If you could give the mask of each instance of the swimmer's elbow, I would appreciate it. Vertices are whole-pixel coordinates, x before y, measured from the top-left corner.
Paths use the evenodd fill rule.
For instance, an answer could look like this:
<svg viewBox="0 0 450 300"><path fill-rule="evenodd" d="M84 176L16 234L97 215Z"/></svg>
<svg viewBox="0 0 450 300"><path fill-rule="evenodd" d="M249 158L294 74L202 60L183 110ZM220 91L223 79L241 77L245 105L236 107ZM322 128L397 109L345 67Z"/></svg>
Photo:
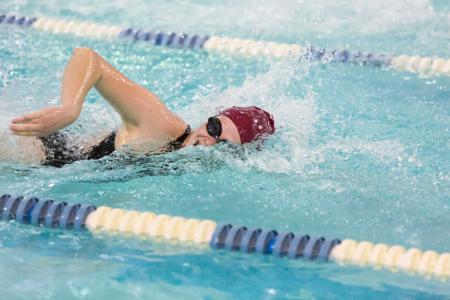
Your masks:
<svg viewBox="0 0 450 300"><path fill-rule="evenodd" d="M84 60L91 61L95 64L94 65L98 67L99 59L100 55L92 49L91 48L83 47L78 47L73 50L72 57L79 57Z"/></svg>
<svg viewBox="0 0 450 300"><path fill-rule="evenodd" d="M93 55L97 55L97 53L93 50L91 48L85 47L77 47L75 48L74 49L72 55L86 55L90 56Z"/></svg>
<svg viewBox="0 0 450 300"><path fill-rule="evenodd" d="M95 77L98 81L100 79L101 75L101 68L100 64L101 58L99 54L92 49L91 48L83 47L77 47L73 50L72 57L72 58L76 58L83 62L87 63L88 64L93 67L89 70L94 73L94 79Z"/></svg>

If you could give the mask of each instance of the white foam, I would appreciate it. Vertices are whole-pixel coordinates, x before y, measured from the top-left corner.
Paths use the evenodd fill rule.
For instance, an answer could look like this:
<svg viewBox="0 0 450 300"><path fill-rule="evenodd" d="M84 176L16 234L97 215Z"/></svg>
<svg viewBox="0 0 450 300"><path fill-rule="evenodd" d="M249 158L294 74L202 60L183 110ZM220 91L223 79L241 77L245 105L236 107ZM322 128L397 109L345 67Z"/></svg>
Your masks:
<svg viewBox="0 0 450 300"><path fill-rule="evenodd" d="M398 140L389 140L371 141L355 138L346 138L324 142L317 145L312 145L311 140L316 138L316 123L321 117L316 108L316 96L311 86L302 83L304 77L308 75L309 65L287 60L272 65L268 72L246 79L242 86L231 87L223 91L203 96L196 100L186 109L179 113L187 120L193 120L198 124L205 121L207 117L224 108L234 105L244 106L255 105L270 111L274 116L277 130L275 137L272 137L262 151L247 151L244 157L231 156L218 150L215 155L220 157L233 167L245 170L255 169L265 172L304 174L306 167L327 161L327 152L340 153L333 156L339 159L346 159L354 155L364 155L373 157L380 163L388 163L395 160L400 161L408 158L403 145ZM292 81L305 89L301 92L306 96L295 98L287 95L286 85ZM315 168L308 168L308 172L320 172Z"/></svg>

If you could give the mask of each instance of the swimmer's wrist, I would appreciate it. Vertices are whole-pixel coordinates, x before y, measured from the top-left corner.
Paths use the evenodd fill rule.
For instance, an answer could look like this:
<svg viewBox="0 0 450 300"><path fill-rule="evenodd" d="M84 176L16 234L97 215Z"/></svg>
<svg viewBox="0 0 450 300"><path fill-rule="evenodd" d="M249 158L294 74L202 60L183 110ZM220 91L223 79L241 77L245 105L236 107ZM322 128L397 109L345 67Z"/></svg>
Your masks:
<svg viewBox="0 0 450 300"><path fill-rule="evenodd" d="M61 111L65 117L65 118L68 122L73 123L78 117L80 113L79 110L71 106L62 106L61 109Z"/></svg>

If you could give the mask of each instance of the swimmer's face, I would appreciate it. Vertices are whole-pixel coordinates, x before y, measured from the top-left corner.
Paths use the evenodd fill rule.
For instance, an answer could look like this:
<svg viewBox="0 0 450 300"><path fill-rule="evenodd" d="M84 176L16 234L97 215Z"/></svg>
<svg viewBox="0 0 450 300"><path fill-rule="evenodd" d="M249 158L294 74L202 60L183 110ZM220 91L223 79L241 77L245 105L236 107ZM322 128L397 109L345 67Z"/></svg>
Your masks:
<svg viewBox="0 0 450 300"><path fill-rule="evenodd" d="M205 123L193 131L184 144L185 147L190 146L198 146L196 145L210 146L218 143L215 138L208 134L207 127L206 128L207 123ZM222 133L219 138L224 141L236 144L240 144L240 138L238 130L234 123L226 116L218 116L222 125Z"/></svg>

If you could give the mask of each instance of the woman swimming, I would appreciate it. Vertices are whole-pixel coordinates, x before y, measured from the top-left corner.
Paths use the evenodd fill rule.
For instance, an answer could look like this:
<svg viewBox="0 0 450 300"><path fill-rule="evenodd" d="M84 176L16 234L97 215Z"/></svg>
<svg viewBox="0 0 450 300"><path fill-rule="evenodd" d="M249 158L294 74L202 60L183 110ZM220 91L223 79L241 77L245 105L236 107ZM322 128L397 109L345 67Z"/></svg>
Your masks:
<svg viewBox="0 0 450 300"><path fill-rule="evenodd" d="M90 159L98 159L110 154L116 150L128 145L135 151L150 153L161 153L178 150L184 147L200 145L208 146L225 141L237 144L245 144L274 133L275 129L272 115L258 107L231 107L210 118L203 124L195 130L191 130L190 126L168 109L156 95L127 78L93 50L86 48L76 48L66 67L63 75L61 93L61 106L53 106L15 118L11 121L10 128L13 134L21 136L35 136L41 142L44 155L42 164L59 167L77 160ZM119 114L123 123L119 129L111 133L98 144L87 149L75 149L67 146L67 138L59 130L68 126L74 122L80 114L85 97L92 87L96 88L100 93Z"/></svg>

